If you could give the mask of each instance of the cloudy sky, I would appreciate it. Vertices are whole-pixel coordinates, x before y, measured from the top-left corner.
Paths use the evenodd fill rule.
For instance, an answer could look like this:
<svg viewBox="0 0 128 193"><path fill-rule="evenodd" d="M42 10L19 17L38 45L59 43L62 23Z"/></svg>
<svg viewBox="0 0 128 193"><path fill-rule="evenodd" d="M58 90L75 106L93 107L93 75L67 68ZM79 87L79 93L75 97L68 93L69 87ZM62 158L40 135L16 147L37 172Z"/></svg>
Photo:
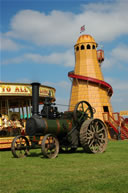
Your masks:
<svg viewBox="0 0 128 193"><path fill-rule="evenodd" d="M80 34L80 27L85 24L85 34L89 34L93 36L96 42L104 49L105 55L105 60L102 65L102 70L105 80L112 85L114 92L111 100L113 108L115 112L122 110L128 110L128 0L0 0L0 14L1 18L0 25L0 80L6 82L22 82L26 83L34 81L38 81L46 85L52 86L56 88L56 96L58 104L68 104L70 96L71 83L67 76L68 72L74 69L75 62L74 53L74 46Z"/></svg>

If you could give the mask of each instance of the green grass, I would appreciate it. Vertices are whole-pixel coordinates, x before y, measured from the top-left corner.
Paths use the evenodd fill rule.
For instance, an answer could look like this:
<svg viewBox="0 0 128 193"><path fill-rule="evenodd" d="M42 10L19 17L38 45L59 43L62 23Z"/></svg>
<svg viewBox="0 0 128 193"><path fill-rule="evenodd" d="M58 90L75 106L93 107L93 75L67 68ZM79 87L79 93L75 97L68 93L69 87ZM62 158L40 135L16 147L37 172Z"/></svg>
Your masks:
<svg viewBox="0 0 128 193"><path fill-rule="evenodd" d="M31 150L30 156L25 158L19 159L13 158L13 157L10 151L0 151L0 187L1 193L128 193L128 141L111 141L108 145L106 152L102 154L88 154L79 152L71 154L61 154L55 159L44 159L40 153L40 149L36 150Z"/></svg>

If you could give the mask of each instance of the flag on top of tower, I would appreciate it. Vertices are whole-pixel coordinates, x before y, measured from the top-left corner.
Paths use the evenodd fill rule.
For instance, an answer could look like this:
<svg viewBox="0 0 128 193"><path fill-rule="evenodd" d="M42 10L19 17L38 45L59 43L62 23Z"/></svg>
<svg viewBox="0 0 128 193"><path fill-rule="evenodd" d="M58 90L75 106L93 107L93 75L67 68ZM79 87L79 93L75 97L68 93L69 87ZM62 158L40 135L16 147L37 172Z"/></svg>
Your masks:
<svg viewBox="0 0 128 193"><path fill-rule="evenodd" d="M83 25L82 27L81 25L80 32L81 34L84 30L85 32L85 25Z"/></svg>

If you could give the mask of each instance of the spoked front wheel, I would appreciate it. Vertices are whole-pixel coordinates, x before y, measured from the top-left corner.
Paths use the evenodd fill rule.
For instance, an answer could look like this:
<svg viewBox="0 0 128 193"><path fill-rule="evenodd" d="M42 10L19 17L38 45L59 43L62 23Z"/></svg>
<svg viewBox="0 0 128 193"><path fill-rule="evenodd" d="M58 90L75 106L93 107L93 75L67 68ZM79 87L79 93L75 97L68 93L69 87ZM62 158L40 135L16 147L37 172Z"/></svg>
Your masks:
<svg viewBox="0 0 128 193"><path fill-rule="evenodd" d="M59 142L57 138L51 134L46 134L48 135L45 135L43 139L41 144L41 148L43 155L47 158L53 158L57 157L57 156L59 152Z"/></svg>
<svg viewBox="0 0 128 193"><path fill-rule="evenodd" d="M27 138L24 136L20 135L16 137L15 137L12 142L11 149L12 153L15 158L21 158L26 157L29 153L29 142Z"/></svg>

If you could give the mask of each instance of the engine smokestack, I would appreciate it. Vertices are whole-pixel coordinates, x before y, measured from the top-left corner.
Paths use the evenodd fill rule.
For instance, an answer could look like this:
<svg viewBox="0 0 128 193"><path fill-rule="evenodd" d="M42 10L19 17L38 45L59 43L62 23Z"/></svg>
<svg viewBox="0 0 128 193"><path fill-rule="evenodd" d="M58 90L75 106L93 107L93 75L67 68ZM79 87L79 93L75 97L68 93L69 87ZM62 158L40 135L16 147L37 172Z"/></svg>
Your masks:
<svg viewBox="0 0 128 193"><path fill-rule="evenodd" d="M32 115L38 115L39 113L39 89L40 83L36 82L34 82L30 85L32 85Z"/></svg>

